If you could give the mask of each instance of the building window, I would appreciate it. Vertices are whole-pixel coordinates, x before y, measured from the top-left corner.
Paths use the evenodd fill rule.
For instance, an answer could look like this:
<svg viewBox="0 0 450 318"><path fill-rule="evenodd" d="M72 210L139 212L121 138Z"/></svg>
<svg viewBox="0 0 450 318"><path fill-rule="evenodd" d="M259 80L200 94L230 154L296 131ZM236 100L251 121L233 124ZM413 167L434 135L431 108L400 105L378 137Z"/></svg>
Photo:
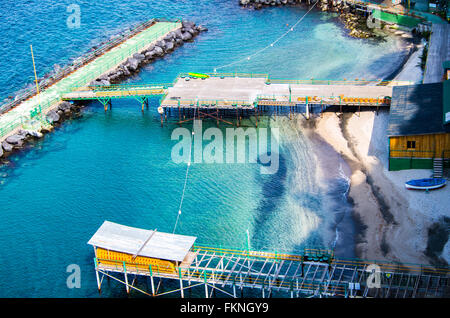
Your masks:
<svg viewBox="0 0 450 318"><path fill-rule="evenodd" d="M416 141L407 141L407 149L415 149L416 147Z"/></svg>

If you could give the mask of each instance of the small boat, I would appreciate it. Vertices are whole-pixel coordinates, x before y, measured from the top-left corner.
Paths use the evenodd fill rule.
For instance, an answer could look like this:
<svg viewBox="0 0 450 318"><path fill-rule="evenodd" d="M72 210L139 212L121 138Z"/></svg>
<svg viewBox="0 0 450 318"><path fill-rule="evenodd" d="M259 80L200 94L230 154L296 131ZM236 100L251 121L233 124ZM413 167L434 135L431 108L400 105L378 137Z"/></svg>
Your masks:
<svg viewBox="0 0 450 318"><path fill-rule="evenodd" d="M423 179L419 179L411 180L405 183L405 187L408 189L428 190L437 189L442 187L446 185L446 179L442 178L427 178Z"/></svg>
<svg viewBox="0 0 450 318"><path fill-rule="evenodd" d="M209 75L200 73L194 73L190 72L192 73L188 73L189 76L193 78L199 78L204 79L209 78Z"/></svg>

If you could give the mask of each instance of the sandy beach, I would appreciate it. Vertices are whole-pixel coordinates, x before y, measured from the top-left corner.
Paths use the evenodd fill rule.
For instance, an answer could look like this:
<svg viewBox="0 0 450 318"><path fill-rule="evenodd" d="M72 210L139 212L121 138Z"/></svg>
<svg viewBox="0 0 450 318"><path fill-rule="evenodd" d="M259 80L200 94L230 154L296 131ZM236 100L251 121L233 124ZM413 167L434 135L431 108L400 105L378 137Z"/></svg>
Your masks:
<svg viewBox="0 0 450 318"><path fill-rule="evenodd" d="M353 202L354 206L353 216L356 221L361 223L362 230L356 238L355 252L358 257L366 259L385 260L407 263L436 264L442 265L449 262L449 243L444 248L444 252L427 252L427 248L432 250L437 248L432 246L428 247L430 227L439 227L444 219L450 217L450 213L447 208L450 203L450 188L446 187L437 191L426 192L410 191L405 189L404 182L414 178L430 177L431 170L415 170L387 171L388 151L388 140L385 133L388 123L389 115L387 111L381 111L378 115L373 111L354 113L348 113L339 118L335 112L324 113L322 118L315 118L315 132L334 148L348 163L352 171L349 196Z"/></svg>
<svg viewBox="0 0 450 318"><path fill-rule="evenodd" d="M448 265L450 261L450 245L446 228L450 225L450 187L428 192L405 190L404 183L411 179L430 177L432 170L414 170L388 171L388 139L386 132L389 120L389 110L384 110L377 113L373 111L346 113L341 116L334 112L324 113L322 117L313 118L315 133L342 155L351 169L349 198L353 203L353 218L360 226L360 233L356 235L355 256L365 259L384 260L406 263L415 263L435 265ZM422 49L421 45L412 53L396 75L394 80L406 80L418 83L422 81L422 72L418 66Z"/></svg>

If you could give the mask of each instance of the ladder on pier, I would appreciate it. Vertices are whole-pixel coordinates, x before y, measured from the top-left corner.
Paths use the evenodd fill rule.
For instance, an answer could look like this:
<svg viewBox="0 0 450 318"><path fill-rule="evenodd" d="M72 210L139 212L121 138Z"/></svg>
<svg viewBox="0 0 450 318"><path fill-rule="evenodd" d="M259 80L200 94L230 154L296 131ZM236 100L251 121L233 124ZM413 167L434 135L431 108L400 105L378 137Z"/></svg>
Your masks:
<svg viewBox="0 0 450 318"><path fill-rule="evenodd" d="M434 158L433 161L433 178L442 178L443 176L443 167L444 161L443 163L443 158Z"/></svg>

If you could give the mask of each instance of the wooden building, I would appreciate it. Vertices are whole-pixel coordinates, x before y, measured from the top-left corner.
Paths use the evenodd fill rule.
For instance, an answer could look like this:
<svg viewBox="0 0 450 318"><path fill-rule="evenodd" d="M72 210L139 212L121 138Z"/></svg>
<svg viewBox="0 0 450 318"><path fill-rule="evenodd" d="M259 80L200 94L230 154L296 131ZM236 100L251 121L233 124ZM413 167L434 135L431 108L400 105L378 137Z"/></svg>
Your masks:
<svg viewBox="0 0 450 318"><path fill-rule="evenodd" d="M92 237L88 243L94 247L96 269L122 272L125 276L126 287L129 293L128 279L127 274L146 273L155 273L162 275L178 277L180 268L188 268L196 255L191 250L197 237L172 234L130 227L107 221L106 220ZM98 287L100 291L101 282L99 278L98 271L96 271Z"/></svg>
<svg viewBox="0 0 450 318"><path fill-rule="evenodd" d="M389 144L389 170L416 169L432 169L435 162L438 161L447 164L450 157L450 104L449 100L450 88L450 80L446 82L394 87L391 104L388 130Z"/></svg>

